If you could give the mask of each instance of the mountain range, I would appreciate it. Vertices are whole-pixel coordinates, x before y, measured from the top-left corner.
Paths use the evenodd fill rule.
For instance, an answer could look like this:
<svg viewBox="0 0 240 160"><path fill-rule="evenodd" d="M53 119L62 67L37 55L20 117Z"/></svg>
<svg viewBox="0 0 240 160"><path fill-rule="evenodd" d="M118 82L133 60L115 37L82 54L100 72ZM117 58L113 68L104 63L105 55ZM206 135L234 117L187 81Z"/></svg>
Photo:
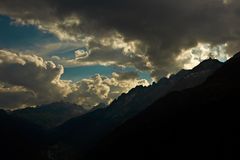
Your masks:
<svg viewBox="0 0 240 160"><path fill-rule="evenodd" d="M10 114L17 117L25 119L43 127L48 128L53 128L58 126L69 120L74 117L80 116L88 112L88 110L83 107L78 105L65 102L57 102L49 104L45 105L41 105L36 107L31 107L23 109L20 109L9 112L9 114Z"/></svg>
<svg viewBox="0 0 240 160"><path fill-rule="evenodd" d="M58 144L58 147L62 150L66 148L71 148L63 152L69 153L73 151L74 152L79 153L80 149L83 154L93 147L105 136L111 132L126 121L139 113L144 110L155 101L159 98L173 91L181 90L186 88L190 88L199 84L203 83L211 74L222 66L222 63L217 60L209 59L204 61L200 64L191 70L182 70L175 75L168 78L163 78L157 83L149 87L142 87L140 86L133 89L127 94L123 94L117 99L111 103L108 107L95 110L84 115L79 117L74 118L68 121L62 125L53 130L53 135L56 135L51 139L55 139L54 144ZM64 157L61 153L58 157ZM79 157L83 155L78 154ZM75 147L77 150L75 151Z"/></svg>
<svg viewBox="0 0 240 160"><path fill-rule="evenodd" d="M213 74L202 84L194 88L173 92L164 97L159 99L150 106L144 111L126 122L105 138L95 150L89 154L88 159L100 158L109 159L115 158L118 159L130 158L139 159L211 159L239 159L240 127L239 125L240 121L239 97L240 81L240 53L238 53Z"/></svg>
<svg viewBox="0 0 240 160"><path fill-rule="evenodd" d="M162 78L159 82L147 87L137 87L126 94L122 95L107 107L102 107L86 113L81 109L80 115L65 122L65 119L59 123L54 122L55 125L49 125L47 129L38 125L42 125L44 121L38 122L39 116L34 120L34 109L27 109L13 113L0 112L0 128L7 131L0 133L3 143L1 151L6 155L10 155L11 159L15 159L24 158L25 160L32 159L35 155L42 160L60 160L95 159L99 158L110 159L142 158L147 159L177 159L181 158L188 159L227 159L235 154L239 140L238 134L239 112L237 105L238 101L238 92L240 88L239 80L240 52L232 58L224 63L211 59L206 60L191 70L182 70L176 74L166 78ZM26 118L24 113L29 110L33 118ZM18 142L19 146L15 145L14 141ZM37 115L41 115L39 110ZM8 135L7 132L14 133ZM25 152L29 149L30 153Z"/></svg>

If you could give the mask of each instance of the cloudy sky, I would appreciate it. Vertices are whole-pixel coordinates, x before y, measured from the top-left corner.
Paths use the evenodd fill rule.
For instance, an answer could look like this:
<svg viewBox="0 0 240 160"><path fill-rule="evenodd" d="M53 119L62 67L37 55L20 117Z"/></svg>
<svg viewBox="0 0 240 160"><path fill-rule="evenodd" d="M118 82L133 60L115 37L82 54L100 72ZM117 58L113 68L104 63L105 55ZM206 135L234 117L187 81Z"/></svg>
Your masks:
<svg viewBox="0 0 240 160"><path fill-rule="evenodd" d="M8 109L31 106L63 100L91 108L99 103L109 103L121 94L126 92L138 85L146 86L164 76L174 73L182 68L189 69L200 63L201 61L210 57L225 61L240 49L240 1L236 0L130 0L43 0L39 1L33 0L0 0L0 107Z"/></svg>

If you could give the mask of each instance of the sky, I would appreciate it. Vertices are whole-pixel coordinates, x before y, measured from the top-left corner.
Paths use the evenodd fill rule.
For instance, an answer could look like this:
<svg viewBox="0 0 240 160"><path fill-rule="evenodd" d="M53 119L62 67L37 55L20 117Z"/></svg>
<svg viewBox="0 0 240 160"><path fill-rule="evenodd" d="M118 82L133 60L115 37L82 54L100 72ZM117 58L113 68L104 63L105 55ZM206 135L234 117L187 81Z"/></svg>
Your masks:
<svg viewBox="0 0 240 160"><path fill-rule="evenodd" d="M240 24L240 2L236 0L146 0L124 0L120 1L108 0L44 0L40 1L30 0L0 0L0 107L6 109L13 109L38 105L60 101L65 101L78 104L90 109L99 103L104 103L108 104L123 93L127 93L131 89L139 85L147 86L165 76L176 73L180 69L191 69L205 59L214 58L225 61L239 50Z"/></svg>

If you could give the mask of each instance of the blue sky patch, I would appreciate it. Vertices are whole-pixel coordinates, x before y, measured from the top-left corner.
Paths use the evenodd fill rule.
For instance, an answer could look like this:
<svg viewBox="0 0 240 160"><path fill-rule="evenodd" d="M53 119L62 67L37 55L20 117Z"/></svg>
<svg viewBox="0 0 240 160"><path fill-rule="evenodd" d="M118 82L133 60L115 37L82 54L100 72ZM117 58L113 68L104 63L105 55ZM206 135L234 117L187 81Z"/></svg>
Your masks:
<svg viewBox="0 0 240 160"><path fill-rule="evenodd" d="M109 66L104 66L97 65L93 66L87 66L77 67L65 68L65 71L62 77L62 79L67 80L72 79L70 80L77 81L84 78L88 78L93 76L97 74L103 75L106 76L112 76L110 75L114 72L130 72L135 71L138 73L140 78L148 80L150 82L151 82L151 78L149 73L147 72L143 72L137 71L133 68L124 68Z"/></svg>
<svg viewBox="0 0 240 160"><path fill-rule="evenodd" d="M22 25L14 24L12 19L7 16L0 16L0 49L6 49L24 51L30 50L34 51L38 51L39 47L47 44L56 43L60 42L57 37L53 34L47 32L43 32L35 26L31 25ZM145 79L151 82L151 78L149 72L142 72L138 71L134 68L123 68L119 67L109 66L93 65L95 66L84 66L78 67L66 68L62 79L67 80L78 81L84 78L88 78L98 74L106 76L110 76L114 72L130 72L134 71L139 74L140 78ZM64 57L70 59L74 59L74 51L80 49L84 50L87 48L81 47L66 46L65 48L61 47L58 49L51 51L44 56L51 56L56 55L60 57Z"/></svg>
<svg viewBox="0 0 240 160"><path fill-rule="evenodd" d="M49 33L44 33L39 30L36 26L30 25L21 25L13 24L11 19L9 17L5 16L0 16L0 48L10 49L27 50L32 50L36 47L42 44L45 44L51 42L57 42L58 40L53 34Z"/></svg>

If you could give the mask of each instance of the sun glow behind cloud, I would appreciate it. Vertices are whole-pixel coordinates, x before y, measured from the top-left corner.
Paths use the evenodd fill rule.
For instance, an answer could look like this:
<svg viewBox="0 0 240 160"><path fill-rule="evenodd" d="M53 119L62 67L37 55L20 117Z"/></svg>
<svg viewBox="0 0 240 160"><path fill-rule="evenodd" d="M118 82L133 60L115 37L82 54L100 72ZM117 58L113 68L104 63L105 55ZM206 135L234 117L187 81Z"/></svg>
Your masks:
<svg viewBox="0 0 240 160"><path fill-rule="evenodd" d="M84 85L93 85L95 81L100 82L101 78L103 83L107 79L111 79L115 78L113 72L120 73L114 70L106 74L105 71L100 71L101 67L120 68L125 71L132 67L136 73L147 73L152 79L156 80L171 73L174 73L183 68L188 69L192 68L201 62L201 61L210 57L225 61L234 53L239 50L239 38L240 34L239 27L240 22L238 13L240 1L234 0L184 0L180 1L158 0L144 0L140 1L134 0L127 0L105 3L100 3L96 0L86 1L70 1L65 0L57 1L44 0L42 1L28 0L28 3L24 3L20 0L9 1L4 0L0 2L0 15L5 15L11 24L6 26L15 30L5 31L9 28L1 26L0 35L0 47L6 50L10 50L15 53L19 53L29 55L29 53L41 57L46 61L51 61L55 65L59 64L70 70L81 67L84 69L93 69L89 74L82 75L77 72L71 72L79 76L72 77L57 75L66 80L74 80L74 84L83 79L89 79L83 83L77 83ZM1 90L5 92L9 89L22 91L25 91L15 86L4 86ZM12 33L19 28L27 30L21 34L5 34ZM136 80L148 79L140 76ZM123 92L125 88L118 89ZM102 93L102 90L95 93ZM1 59L0 63L5 63ZM93 88L88 91L96 90ZM105 91L103 95L107 95Z"/></svg>
<svg viewBox="0 0 240 160"><path fill-rule="evenodd" d="M177 63L183 68L186 69L191 69L196 66L201 62L204 60L211 58L213 59L217 59L223 62L229 59L230 57L227 53L226 48L228 45L229 44L225 44L213 46L211 44L205 43L198 43L195 47L187 49L182 49L181 52L176 58Z"/></svg>

